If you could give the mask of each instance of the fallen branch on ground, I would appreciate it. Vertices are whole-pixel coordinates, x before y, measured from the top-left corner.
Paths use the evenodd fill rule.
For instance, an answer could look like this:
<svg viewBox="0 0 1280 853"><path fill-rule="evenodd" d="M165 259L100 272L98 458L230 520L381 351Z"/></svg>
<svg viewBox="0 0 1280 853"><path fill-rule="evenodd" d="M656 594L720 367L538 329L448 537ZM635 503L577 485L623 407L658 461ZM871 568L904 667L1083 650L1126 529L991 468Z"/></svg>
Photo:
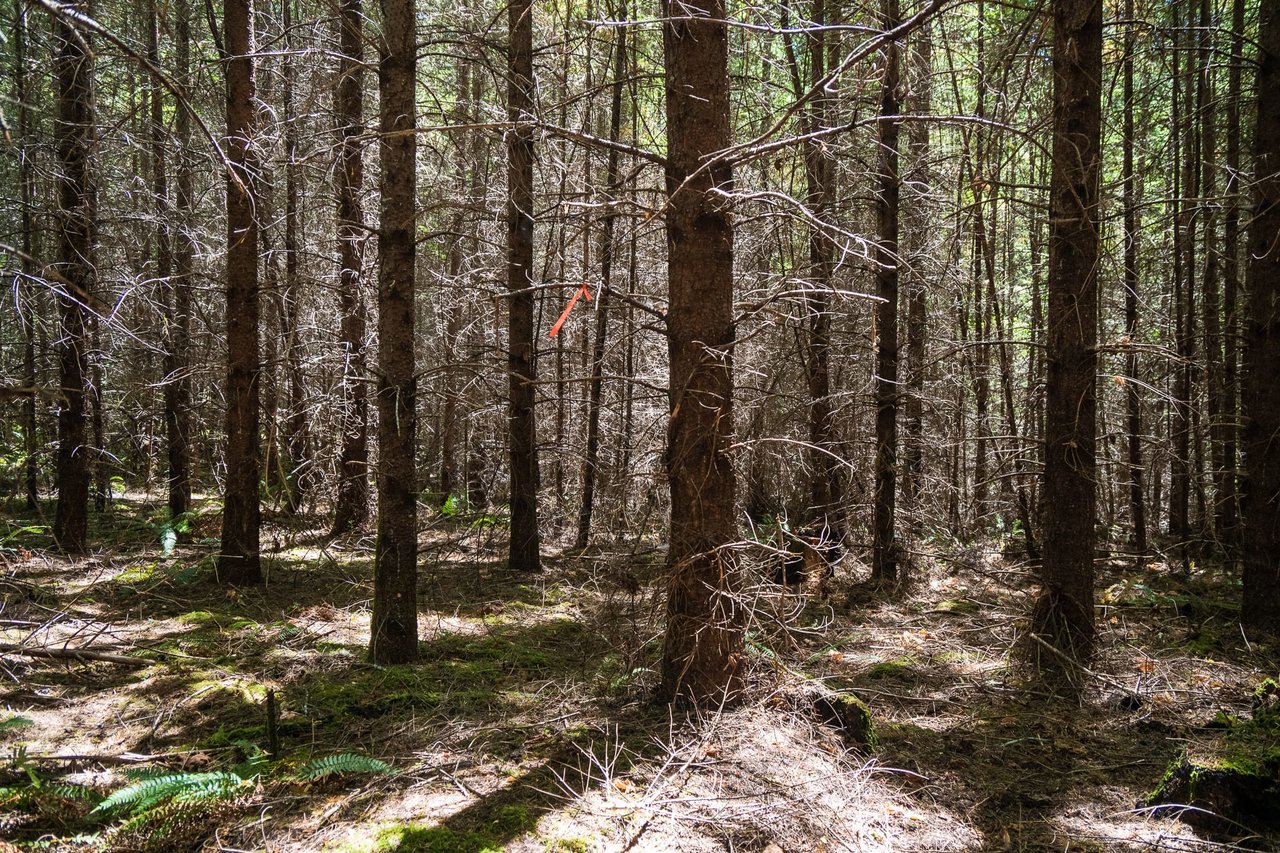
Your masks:
<svg viewBox="0 0 1280 853"><path fill-rule="evenodd" d="M35 658L108 662L135 667L147 666L154 662L146 659L81 648L29 648L14 643L0 642L0 653L18 655Z"/></svg>

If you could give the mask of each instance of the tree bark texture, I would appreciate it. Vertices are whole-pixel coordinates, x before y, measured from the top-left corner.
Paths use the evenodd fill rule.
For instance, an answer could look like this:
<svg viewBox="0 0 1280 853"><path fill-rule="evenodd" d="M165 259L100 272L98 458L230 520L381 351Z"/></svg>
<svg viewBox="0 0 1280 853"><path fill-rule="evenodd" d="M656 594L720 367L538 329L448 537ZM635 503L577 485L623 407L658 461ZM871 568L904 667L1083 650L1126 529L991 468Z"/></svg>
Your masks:
<svg viewBox="0 0 1280 853"><path fill-rule="evenodd" d="M1054 16L1052 169L1050 195L1045 461L1042 519L1044 535L1042 590L1035 607L1031 630L1067 659L1084 665L1094 651L1093 568L1096 504L1096 339L1098 300L1100 142L1101 136L1102 0L1054 0ZM1063 660L1038 649L1041 669L1061 671ZM1069 681L1074 681L1075 671L1063 670Z"/></svg>
<svg viewBox="0 0 1280 853"><path fill-rule="evenodd" d="M1280 633L1280 446L1276 446L1280 430L1280 333L1280 110L1275 109L1280 93L1280 1L1262 0L1259 10L1257 93L1257 127L1254 139L1255 153L1254 214L1248 237L1248 304L1244 360L1244 384L1241 402L1245 420L1243 443L1246 473L1242 504L1244 526L1242 622L1271 633Z"/></svg>
<svg viewBox="0 0 1280 853"><path fill-rule="evenodd" d="M378 470L379 499L370 659L378 664L408 662L417 658L417 560L415 435L416 431L415 290L416 100L416 22L414 0L381 0L383 31L379 60L381 189L381 218L379 236L379 372L377 396L380 456Z"/></svg>
<svg viewBox="0 0 1280 853"><path fill-rule="evenodd" d="M508 118L517 125L507 132L508 176L508 355L511 536L508 567L522 573L537 572L541 569L537 495L540 482L535 425L535 406L537 370L534 341L534 219L533 202L534 129L532 23L532 0L512 0L509 7Z"/></svg>
<svg viewBox="0 0 1280 853"><path fill-rule="evenodd" d="M28 28L27 13L23 0L14 0L13 64L15 97L17 101L19 176L21 199L20 227L21 231L22 272L29 282L37 276L35 210L37 186L33 160L34 150L32 136L33 122L26 48ZM37 437L37 403L35 394L31 394L23 403L22 426L25 456L24 473L24 487L27 509L34 509L38 506L39 445ZM26 388L36 388L35 326L33 313L37 310L33 287L23 287L16 293L23 339L23 383Z"/></svg>
<svg viewBox="0 0 1280 853"><path fill-rule="evenodd" d="M604 215L601 243L601 286L597 289L596 322L592 351L588 409L587 441L583 467L582 497L578 519L575 547L586 548L589 539L595 503L595 493L598 479L601 405L603 391L604 365L610 307L609 293L612 285L618 198L621 187L620 153L612 147L607 155L605 180L608 206ZM618 28L616 35L610 109L609 139L615 142L620 138L621 132L627 51L626 28ZM626 0L621 0L616 19L627 20Z"/></svg>
<svg viewBox="0 0 1280 853"><path fill-rule="evenodd" d="M736 597L740 585L739 568L730 545L736 538L736 484L733 466L733 228L728 196L733 190L731 167L725 160L707 164L705 157L730 145L727 25L724 0L710 0L700 9L665 0L662 4L668 150L666 167L669 300L667 323L669 359L669 415L666 456L671 502L667 620L662 669L662 693L667 699L683 698L702 705L734 700L741 692L744 608Z"/></svg>
<svg viewBox="0 0 1280 853"><path fill-rule="evenodd" d="M176 185L175 200L176 228L173 234L174 269L166 290L166 304L170 306L169 333L164 360L165 382L164 396L167 448L168 506L172 518L190 510L192 489L191 432L191 393L190 360L193 277L196 248L192 231L194 224L194 177L191 159L191 118L188 110L179 108L175 118L176 146ZM190 55L190 0L178 0L175 10L177 79L189 92L192 82Z"/></svg>
<svg viewBox="0 0 1280 853"><path fill-rule="evenodd" d="M1140 221L1136 198L1134 166L1135 122L1133 50L1135 45L1133 26L1131 22L1126 28L1126 47L1122 70L1124 107L1122 185L1125 310L1125 329L1130 348L1126 358L1126 373L1128 380L1126 388L1127 465L1132 546L1141 554L1147 550L1146 517L1143 482L1141 398L1137 381L1138 359L1136 343L1139 332L1139 263ZM1134 18L1133 0L1126 0L1126 19L1132 22Z"/></svg>
<svg viewBox="0 0 1280 853"><path fill-rule="evenodd" d="M55 43L54 74L57 86L57 109L55 132L59 168L57 230L60 245L56 270L62 280L57 300L60 324L59 364L61 397L58 407L58 497L53 534L61 549L76 554L86 551L91 450L88 446L86 399L88 373L90 314L96 288L94 254L96 193L91 162L95 131L92 97L93 56L87 35L74 29L59 15L54 23Z"/></svg>
<svg viewBox="0 0 1280 853"><path fill-rule="evenodd" d="M899 115L899 47L892 41L884 49L884 67L881 91L877 177L878 191L876 207L878 223L877 268L877 294L881 300L876 307L876 440L872 575L877 582L891 584L898 581L896 534L896 495L898 456L897 416L899 395L898 384L899 197L899 123L883 117ZM883 27L886 31L898 27L900 14L897 0L882 0Z"/></svg>
<svg viewBox="0 0 1280 853"><path fill-rule="evenodd" d="M339 138L335 169L337 185L337 229L339 260L340 345L343 352L342 390L343 402L338 490L333 534L342 534L359 528L369 519L368 440L369 421L367 388L364 378L366 369L365 340L367 313L362 284L365 240L363 214L360 195L364 184L363 156L359 138L363 131L362 87L364 76L363 0L341 0L338 25L341 56L335 100Z"/></svg>
<svg viewBox="0 0 1280 853"><path fill-rule="evenodd" d="M228 348L226 389L225 450L226 479L221 550L217 566L221 581L232 584L250 584L262 582L259 547L260 519L259 489L260 471L259 442L259 229L257 217L257 156L254 139L256 106L252 0L225 0L224 29L227 134L224 143L231 169L227 179L226 339Z"/></svg>

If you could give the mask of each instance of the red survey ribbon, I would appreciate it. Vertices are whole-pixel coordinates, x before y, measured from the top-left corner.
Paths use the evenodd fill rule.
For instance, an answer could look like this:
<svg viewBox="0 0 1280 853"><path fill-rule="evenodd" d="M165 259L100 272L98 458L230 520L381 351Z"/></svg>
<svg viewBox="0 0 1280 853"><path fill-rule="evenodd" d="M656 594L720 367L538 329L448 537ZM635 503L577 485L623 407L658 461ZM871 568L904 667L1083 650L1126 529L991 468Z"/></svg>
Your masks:
<svg viewBox="0 0 1280 853"><path fill-rule="evenodd" d="M550 337L555 338L568 318L574 306L580 297L585 297L588 302L593 301L588 289L585 281L574 294L549 332Z"/></svg>

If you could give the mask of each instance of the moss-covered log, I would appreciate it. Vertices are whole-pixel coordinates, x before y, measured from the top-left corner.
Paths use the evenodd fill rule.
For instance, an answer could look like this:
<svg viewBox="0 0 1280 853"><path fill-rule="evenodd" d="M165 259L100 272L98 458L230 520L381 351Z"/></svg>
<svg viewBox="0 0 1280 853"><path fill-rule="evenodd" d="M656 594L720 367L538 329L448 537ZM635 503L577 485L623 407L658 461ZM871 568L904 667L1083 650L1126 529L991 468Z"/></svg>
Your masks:
<svg viewBox="0 0 1280 853"><path fill-rule="evenodd" d="M1157 787L1147 798L1148 805L1163 806L1191 825L1228 831L1233 823L1254 829L1280 826L1280 711L1274 703L1274 683L1268 678L1255 695L1253 720L1229 724L1225 732L1211 740L1193 742L1171 762Z"/></svg>

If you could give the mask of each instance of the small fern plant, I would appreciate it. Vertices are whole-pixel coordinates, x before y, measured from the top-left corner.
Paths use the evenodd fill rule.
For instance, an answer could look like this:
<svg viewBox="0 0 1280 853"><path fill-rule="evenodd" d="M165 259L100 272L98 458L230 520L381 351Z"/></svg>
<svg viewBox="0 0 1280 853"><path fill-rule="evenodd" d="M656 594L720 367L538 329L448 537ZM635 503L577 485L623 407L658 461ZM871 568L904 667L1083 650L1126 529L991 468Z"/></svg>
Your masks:
<svg viewBox="0 0 1280 853"><path fill-rule="evenodd" d="M230 801L259 779L267 767L264 755L256 755L232 770L211 772L131 771L126 774L132 783L107 797L94 808L92 813L98 815L116 814L135 817L170 804L210 804ZM379 760L353 752L321 757L304 765L295 774L300 780L316 780L339 774L390 774L394 768Z"/></svg>
<svg viewBox="0 0 1280 853"><path fill-rule="evenodd" d="M295 775L301 780L318 780L332 775L360 773L369 774L390 774L394 769L386 763L374 758L354 753L343 753L324 757L309 762L298 769Z"/></svg>
<svg viewBox="0 0 1280 853"><path fill-rule="evenodd" d="M122 813L128 815L138 815L168 802L187 803L225 801L233 799L252 779L231 771L203 772L134 771L126 774L133 782L107 797L93 809L93 814Z"/></svg>

